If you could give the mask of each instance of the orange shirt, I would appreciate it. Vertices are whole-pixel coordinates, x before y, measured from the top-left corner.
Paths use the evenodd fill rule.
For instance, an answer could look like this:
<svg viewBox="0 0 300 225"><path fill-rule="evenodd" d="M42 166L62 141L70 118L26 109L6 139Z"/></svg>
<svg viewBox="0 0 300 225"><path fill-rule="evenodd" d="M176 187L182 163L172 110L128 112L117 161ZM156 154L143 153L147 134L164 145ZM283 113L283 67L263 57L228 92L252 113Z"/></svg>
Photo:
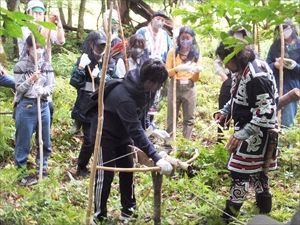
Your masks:
<svg viewBox="0 0 300 225"><path fill-rule="evenodd" d="M174 68L179 65L184 64L185 64L180 57L180 56L178 53L175 60L175 67L174 65L174 59L175 53L174 48L173 48L169 50L166 61L166 66L168 73L169 77L174 77L175 73L176 75L176 79L180 80L181 79L190 79L194 82L196 82L198 81L200 77L200 73L194 72L194 74L193 74L190 72L175 72L175 70ZM202 64L202 58L200 54L199 57L199 58L197 62L196 61L196 66L201 66ZM182 55L181 57L183 57ZM192 62L193 64L193 61Z"/></svg>

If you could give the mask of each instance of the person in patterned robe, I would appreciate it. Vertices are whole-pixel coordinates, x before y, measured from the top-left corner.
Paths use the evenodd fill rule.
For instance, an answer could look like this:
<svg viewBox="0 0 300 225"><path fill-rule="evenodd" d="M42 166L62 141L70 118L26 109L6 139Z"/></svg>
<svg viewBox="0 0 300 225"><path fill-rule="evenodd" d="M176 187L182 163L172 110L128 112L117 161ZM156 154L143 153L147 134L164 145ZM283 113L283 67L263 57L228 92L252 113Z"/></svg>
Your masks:
<svg viewBox="0 0 300 225"><path fill-rule="evenodd" d="M246 46L226 63L225 66L236 75L232 77L231 98L223 108L213 116L215 119L221 121L227 114L231 113L234 123L234 133L230 138L225 148L231 153L227 168L230 170L232 179L229 198L226 202L226 206L222 217L225 221L229 221L232 216L236 217L243 203L247 198L249 187L251 184L255 190L256 198L256 203L261 214L266 214L271 211L272 201L272 196L270 192L269 180L268 175L264 172L265 156L267 149L269 137L268 132L270 129L274 129L277 122L277 112L278 92L276 88L276 83L272 72L267 63L256 57L255 53L251 46ZM221 42L216 51L221 60L233 52L234 48L229 48ZM275 170L277 167L277 150L275 150L270 161L269 170Z"/></svg>

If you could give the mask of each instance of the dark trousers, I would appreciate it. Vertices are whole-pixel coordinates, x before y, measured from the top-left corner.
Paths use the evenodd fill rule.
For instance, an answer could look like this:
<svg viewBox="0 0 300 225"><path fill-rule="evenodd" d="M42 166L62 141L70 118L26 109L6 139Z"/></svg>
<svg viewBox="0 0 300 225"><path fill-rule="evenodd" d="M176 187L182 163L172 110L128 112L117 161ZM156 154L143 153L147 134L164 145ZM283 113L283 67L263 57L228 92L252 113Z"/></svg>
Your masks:
<svg viewBox="0 0 300 225"><path fill-rule="evenodd" d="M110 193L111 185L114 176L114 172L107 171L101 170L97 170L95 181L94 203L95 207L95 214L101 222L107 215L107 201ZM99 153L98 164L109 167L132 168L133 166L133 160L132 155L121 157L127 153L127 145L132 143L126 144L115 148L101 147L102 154ZM119 172L119 185L120 189L122 210L121 211L129 216L132 215L132 210L136 209L136 201L134 193L134 188L133 173L125 172ZM117 158L120 159L113 160Z"/></svg>
<svg viewBox="0 0 300 225"><path fill-rule="evenodd" d="M219 103L219 109L222 109L226 103L230 100L231 96L231 94L230 92L232 80L230 76L229 75L228 79L223 82L221 87L218 101ZM224 128L224 127L229 120L231 116L229 113L226 118L221 121L220 121L219 125ZM218 142L221 142L222 140L223 132L221 128L219 126L218 129Z"/></svg>
<svg viewBox="0 0 300 225"><path fill-rule="evenodd" d="M84 136L84 140L79 153L77 165L81 168L85 168L87 165L93 153L94 149L94 145L90 140L90 131L91 123L85 123L83 122L81 123Z"/></svg>

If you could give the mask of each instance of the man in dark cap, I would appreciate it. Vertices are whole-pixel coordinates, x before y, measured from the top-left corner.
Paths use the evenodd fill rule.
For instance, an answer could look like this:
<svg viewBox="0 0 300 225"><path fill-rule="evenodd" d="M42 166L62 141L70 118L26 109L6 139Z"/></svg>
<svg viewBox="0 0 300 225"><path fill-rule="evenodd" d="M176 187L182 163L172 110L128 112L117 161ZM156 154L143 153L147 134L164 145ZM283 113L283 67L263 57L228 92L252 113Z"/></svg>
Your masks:
<svg viewBox="0 0 300 225"><path fill-rule="evenodd" d="M152 19L146 27L143 27L139 29L136 33L144 36L146 40L146 52L149 54L145 57L148 58L157 58L161 60L165 63L166 61L167 54L169 50L172 45L172 41L170 37L166 31L161 28L164 26L165 20L169 18L168 17L164 11L160 10L157 11L152 14ZM157 113L158 109L158 105L160 96L160 91L158 91L156 95L155 100L153 106L149 109L149 114L152 115L151 120L153 120L153 116Z"/></svg>

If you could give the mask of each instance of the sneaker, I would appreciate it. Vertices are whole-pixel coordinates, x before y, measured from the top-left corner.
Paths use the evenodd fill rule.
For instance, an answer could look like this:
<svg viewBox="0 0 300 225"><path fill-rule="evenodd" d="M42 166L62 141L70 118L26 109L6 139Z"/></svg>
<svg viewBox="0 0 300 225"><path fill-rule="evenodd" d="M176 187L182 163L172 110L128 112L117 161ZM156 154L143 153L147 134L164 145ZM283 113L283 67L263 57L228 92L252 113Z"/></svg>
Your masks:
<svg viewBox="0 0 300 225"><path fill-rule="evenodd" d="M158 111L157 108L151 107L148 112L149 115L156 115Z"/></svg>
<svg viewBox="0 0 300 225"><path fill-rule="evenodd" d="M23 177L19 183L20 186L31 186L37 184L37 179L33 178L35 177L28 176L24 176L26 177Z"/></svg>
<svg viewBox="0 0 300 225"><path fill-rule="evenodd" d="M136 213L134 213L131 215L126 214L122 212L120 216L119 215L119 220L123 222L124 223L128 223L130 221L136 220L138 216Z"/></svg>
<svg viewBox="0 0 300 225"><path fill-rule="evenodd" d="M76 174L77 176L81 176L85 178L90 176L90 172L89 171L86 167L82 168L78 166L77 169Z"/></svg>
<svg viewBox="0 0 300 225"><path fill-rule="evenodd" d="M96 218L94 218L92 222L91 221L90 225L112 225L116 224L111 221L107 219L105 219L102 221L100 221Z"/></svg>

